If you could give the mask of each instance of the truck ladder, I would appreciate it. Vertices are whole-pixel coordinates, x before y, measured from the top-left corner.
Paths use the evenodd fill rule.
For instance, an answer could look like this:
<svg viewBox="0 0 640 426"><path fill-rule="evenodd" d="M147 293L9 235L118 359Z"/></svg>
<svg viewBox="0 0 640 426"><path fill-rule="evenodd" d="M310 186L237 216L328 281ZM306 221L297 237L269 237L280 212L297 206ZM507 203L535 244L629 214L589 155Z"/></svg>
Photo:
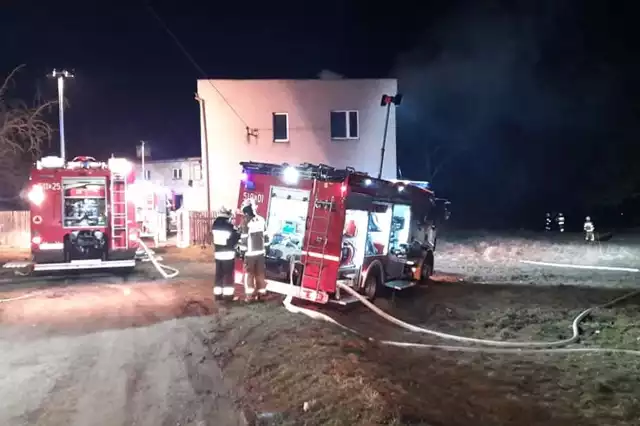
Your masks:
<svg viewBox="0 0 640 426"><path fill-rule="evenodd" d="M110 248L116 250L129 248L128 216L127 195L127 185L126 176L116 173L112 173L110 181L111 209L111 241Z"/></svg>
<svg viewBox="0 0 640 426"><path fill-rule="evenodd" d="M319 291L325 262L325 258L329 232L331 223L331 214L334 202L334 198L332 196L329 204L321 201L315 196L307 238L305 246L307 251L303 270L302 283L306 277L315 282L315 291ZM307 265L314 265L318 267L318 271L317 275L308 273ZM323 229L314 231L314 225L317 221ZM314 182L314 188L317 183Z"/></svg>

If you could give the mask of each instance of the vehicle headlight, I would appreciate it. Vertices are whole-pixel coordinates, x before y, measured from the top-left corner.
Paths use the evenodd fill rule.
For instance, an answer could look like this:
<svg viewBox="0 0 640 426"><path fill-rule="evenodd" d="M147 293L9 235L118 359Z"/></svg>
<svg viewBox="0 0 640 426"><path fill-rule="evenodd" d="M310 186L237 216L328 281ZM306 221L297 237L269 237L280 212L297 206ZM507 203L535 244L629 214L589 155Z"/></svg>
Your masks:
<svg viewBox="0 0 640 426"><path fill-rule="evenodd" d="M31 202L37 206L41 205L45 198L45 194L44 190L41 185L37 184L35 184L28 193L27 196L30 202Z"/></svg>

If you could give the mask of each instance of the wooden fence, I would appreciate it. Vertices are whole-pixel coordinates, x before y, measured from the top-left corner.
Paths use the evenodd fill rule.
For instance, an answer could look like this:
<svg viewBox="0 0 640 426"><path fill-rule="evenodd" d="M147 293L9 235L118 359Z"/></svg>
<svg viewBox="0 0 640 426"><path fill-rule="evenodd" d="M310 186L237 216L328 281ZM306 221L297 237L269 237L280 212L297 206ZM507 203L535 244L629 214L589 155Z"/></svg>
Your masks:
<svg viewBox="0 0 640 426"><path fill-rule="evenodd" d="M28 248L30 245L30 211L0 211L0 247L7 247Z"/></svg>
<svg viewBox="0 0 640 426"><path fill-rule="evenodd" d="M212 235L211 230L215 215L213 212L207 212L205 211L201 212L191 211L189 214L189 228L190 244L193 245L207 246L212 244Z"/></svg>
<svg viewBox="0 0 640 426"><path fill-rule="evenodd" d="M9 247L28 248L30 245L30 211L0 211L0 247ZM203 246L212 244L212 238L211 229L215 215L214 213L204 212L189 212L189 243L192 245L198 245Z"/></svg>

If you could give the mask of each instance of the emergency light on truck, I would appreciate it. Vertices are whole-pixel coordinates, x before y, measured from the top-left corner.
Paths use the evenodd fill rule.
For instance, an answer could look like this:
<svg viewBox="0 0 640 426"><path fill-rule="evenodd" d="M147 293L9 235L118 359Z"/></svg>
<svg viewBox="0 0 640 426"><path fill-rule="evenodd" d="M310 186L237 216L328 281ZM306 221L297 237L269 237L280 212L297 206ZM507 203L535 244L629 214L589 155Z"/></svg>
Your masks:
<svg viewBox="0 0 640 426"><path fill-rule="evenodd" d="M37 184L33 185L29 192L28 191L27 197L31 203L35 204L36 206L40 206L44 200L45 198L45 194L44 190L41 185Z"/></svg>
<svg viewBox="0 0 640 426"><path fill-rule="evenodd" d="M291 185L295 185L298 181L299 177L299 173L297 169L293 167L289 166L284 169L283 174L283 178L284 182Z"/></svg>

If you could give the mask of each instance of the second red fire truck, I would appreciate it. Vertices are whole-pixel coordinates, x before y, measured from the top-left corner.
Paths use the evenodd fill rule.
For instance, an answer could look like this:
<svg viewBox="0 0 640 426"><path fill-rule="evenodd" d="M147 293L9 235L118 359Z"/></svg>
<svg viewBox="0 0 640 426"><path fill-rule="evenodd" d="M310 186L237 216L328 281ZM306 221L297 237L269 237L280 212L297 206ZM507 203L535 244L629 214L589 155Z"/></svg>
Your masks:
<svg viewBox="0 0 640 426"><path fill-rule="evenodd" d="M445 203L436 199L434 193L422 185L414 185L408 182L377 179L351 169L340 170L324 165L305 164L297 166L244 162L238 207L248 198L252 198L257 206L258 214L265 218L270 242L266 258L268 290L320 303L326 303L331 300L340 303L348 303L354 299L340 294L339 283L348 285L371 299L386 288L401 290L425 281L433 273L437 223L447 218ZM243 284L242 262L238 260L236 264L236 284Z"/></svg>
<svg viewBox="0 0 640 426"><path fill-rule="evenodd" d="M32 271L47 271L113 268L133 268L136 264L139 233L135 219L135 202L128 195L128 187L136 180L132 163L123 158L112 158L106 162L99 162L91 157L77 157L68 162L58 157L43 157L32 169L26 195L30 206L32 262L8 262L4 268L28 268Z"/></svg>

